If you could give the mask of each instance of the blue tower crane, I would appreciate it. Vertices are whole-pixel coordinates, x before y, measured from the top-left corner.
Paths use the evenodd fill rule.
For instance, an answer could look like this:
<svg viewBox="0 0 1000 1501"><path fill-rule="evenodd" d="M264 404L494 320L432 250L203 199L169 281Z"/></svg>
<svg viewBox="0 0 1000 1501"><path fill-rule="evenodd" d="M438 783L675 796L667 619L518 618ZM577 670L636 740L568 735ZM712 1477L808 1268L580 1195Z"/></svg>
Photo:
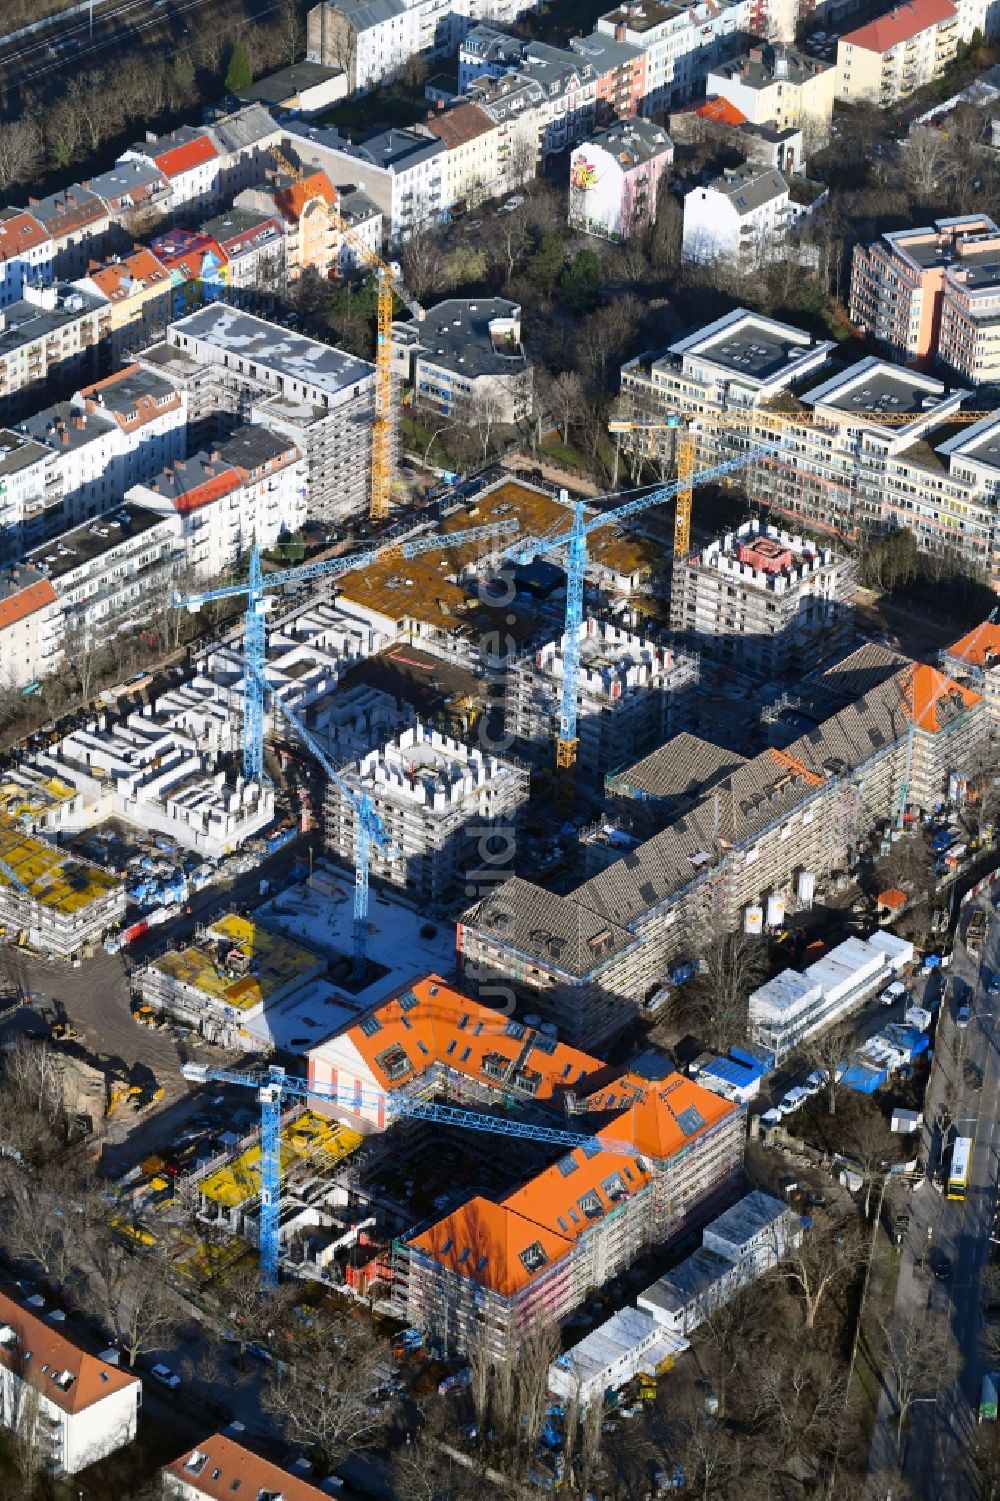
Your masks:
<svg viewBox="0 0 1000 1501"><path fill-rule="evenodd" d="M263 576L257 542L251 548L247 581L186 596L175 593L170 601L174 607L194 611L211 602L246 596L243 637L244 679L243 775L246 780L261 782L264 778L264 713L266 646L266 617L271 605L270 594L318 579L333 580L346 573L365 567L396 551L407 560L427 552L517 533L520 523L514 518L483 526L416 537L405 542L384 544L352 555L301 565L274 575Z"/></svg>
<svg viewBox="0 0 1000 1501"><path fill-rule="evenodd" d="M259 1224L259 1251L262 1280L270 1287L277 1286L279 1267L280 1184L280 1126L283 1097L315 1098L356 1110L363 1105L385 1105L387 1125L397 1118L422 1119L508 1137L534 1140L569 1149L580 1147L639 1158L640 1150L632 1143L598 1137L591 1133L573 1131L446 1105L388 1097L381 1094L343 1090L287 1075L283 1069L272 1066L265 1072L242 1072L187 1062L180 1071L189 1082L230 1084L256 1090L261 1109L261 1186Z"/></svg>
<svg viewBox="0 0 1000 1501"><path fill-rule="evenodd" d="M273 694L273 700L277 708L313 755L330 781L334 783L351 804L355 814L355 884L353 926L353 953L355 978L363 976L366 962L369 895L369 874L371 847L374 842L391 860L399 853L392 846L389 836L369 794L362 788L357 792L344 780L314 736L279 695Z"/></svg>
<svg viewBox="0 0 1000 1501"><path fill-rule="evenodd" d="M564 646L559 735L557 741L557 768L567 772L575 765L578 746L577 719L580 660L580 635L584 614L585 577L588 558L587 538L596 530L626 520L648 508L673 498L685 486L708 483L738 470L757 457L775 452L785 444L779 440L769 444L764 444L684 480L654 489L588 519L586 513L593 501L574 501L572 522L567 530L558 526L539 537L533 537L508 549L505 555L525 565L543 553L565 548L567 581Z"/></svg>

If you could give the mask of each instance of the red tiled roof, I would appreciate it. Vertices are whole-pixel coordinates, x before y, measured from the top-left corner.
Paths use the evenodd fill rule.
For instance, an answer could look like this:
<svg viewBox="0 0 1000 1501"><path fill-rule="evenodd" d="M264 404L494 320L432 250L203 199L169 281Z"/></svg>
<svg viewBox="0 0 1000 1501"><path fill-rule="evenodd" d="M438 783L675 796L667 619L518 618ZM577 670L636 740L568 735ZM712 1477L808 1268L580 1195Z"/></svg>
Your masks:
<svg viewBox="0 0 1000 1501"><path fill-rule="evenodd" d="M427 1254L449 1270L508 1297L516 1293L547 1267L561 1259L572 1249L571 1240L526 1218L507 1205L497 1205L481 1196L468 1201L453 1213L433 1225L410 1243L413 1250Z"/></svg>
<svg viewBox="0 0 1000 1501"><path fill-rule="evenodd" d="M929 665L918 663L901 675L901 688L903 696L903 710L908 720L918 728L936 733L952 720L955 710L967 709L982 701L980 695L964 687Z"/></svg>
<svg viewBox="0 0 1000 1501"><path fill-rule="evenodd" d="M218 153L210 138L206 135L200 135L195 139L169 149L159 154L151 154L158 168L168 178L175 177L217 157Z"/></svg>
<svg viewBox="0 0 1000 1501"><path fill-rule="evenodd" d="M9 1368L22 1357L19 1352L31 1352L31 1368L40 1382L39 1389L46 1398L67 1412L76 1413L94 1405L105 1397L138 1383L138 1378L83 1351L44 1318L39 1317L5 1294L0 1293L0 1325L10 1328L18 1338L18 1348L0 1344L0 1364Z"/></svg>
<svg viewBox="0 0 1000 1501"><path fill-rule="evenodd" d="M448 150L453 150L495 129L494 123L486 113L474 103L469 102L431 116L427 121L427 130L443 142Z"/></svg>
<svg viewBox="0 0 1000 1501"><path fill-rule="evenodd" d="M326 1493L255 1454L225 1435L217 1433L205 1439L164 1468L167 1473L180 1479L198 1495L220 1501L258 1501L262 1495L276 1497L283 1501L325 1501Z"/></svg>
<svg viewBox="0 0 1000 1501"><path fill-rule="evenodd" d="M0 602L0 629L7 628L48 605L56 602L57 597L50 581L46 579L29 585L15 594Z"/></svg>
<svg viewBox="0 0 1000 1501"><path fill-rule="evenodd" d="M878 894L877 899L877 904L891 910L896 910L906 905L908 901L907 895L898 888L890 888Z"/></svg>
<svg viewBox="0 0 1000 1501"><path fill-rule="evenodd" d="M37 247L50 239L48 232L29 213L10 211L8 215L0 218L0 261L6 260L16 255Z"/></svg>
<svg viewBox="0 0 1000 1501"><path fill-rule="evenodd" d="M957 11L949 0L912 0L889 13L841 37L841 41L882 55L896 45L909 39L936 24L957 17Z"/></svg>
<svg viewBox="0 0 1000 1501"><path fill-rule="evenodd" d="M169 283L169 273L149 249L143 248L127 258L98 268L90 273L90 278L102 293L113 302L119 301L138 290L144 290L150 285L157 283Z"/></svg>
<svg viewBox="0 0 1000 1501"><path fill-rule="evenodd" d="M296 221L300 218L307 204L314 199L320 198L329 206L336 207L339 201L339 194L324 171L318 170L285 187L278 188L274 194L275 204L284 217Z"/></svg>
<svg viewBox="0 0 1000 1501"><path fill-rule="evenodd" d="M213 475L191 489L173 497L173 505L178 514L187 515L217 500L241 486L240 476L235 469L228 468L218 474Z"/></svg>

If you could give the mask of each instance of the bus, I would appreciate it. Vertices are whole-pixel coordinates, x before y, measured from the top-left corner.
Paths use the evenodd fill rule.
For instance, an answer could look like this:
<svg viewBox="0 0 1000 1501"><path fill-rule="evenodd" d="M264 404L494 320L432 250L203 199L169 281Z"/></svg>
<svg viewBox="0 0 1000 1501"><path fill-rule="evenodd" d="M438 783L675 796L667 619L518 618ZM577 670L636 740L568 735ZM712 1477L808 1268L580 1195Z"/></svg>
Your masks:
<svg viewBox="0 0 1000 1501"><path fill-rule="evenodd" d="M952 1149L952 1154L947 1186L947 1198L964 1202L970 1179L973 1141L969 1137L956 1137Z"/></svg>

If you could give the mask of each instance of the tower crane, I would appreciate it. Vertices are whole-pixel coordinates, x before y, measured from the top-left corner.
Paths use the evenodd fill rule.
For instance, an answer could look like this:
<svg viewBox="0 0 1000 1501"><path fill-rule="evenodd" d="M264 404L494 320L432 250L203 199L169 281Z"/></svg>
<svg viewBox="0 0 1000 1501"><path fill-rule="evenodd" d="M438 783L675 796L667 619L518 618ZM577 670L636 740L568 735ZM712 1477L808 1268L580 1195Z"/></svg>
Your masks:
<svg viewBox="0 0 1000 1501"><path fill-rule="evenodd" d="M278 709L312 754L326 775L353 806L355 817L355 885L353 927L353 953L355 978L360 979L364 975L367 950L370 856L373 841L392 860L400 854L394 847L370 796L363 786L358 793L349 785L333 765L320 744L289 706L276 693L273 698Z"/></svg>
<svg viewBox="0 0 1000 1501"><path fill-rule="evenodd" d="M655 489L589 518L585 514L591 502L574 501L572 523L567 530L557 526L540 537L533 537L508 548L505 555L522 565L530 563L541 554L565 548L567 585L562 686L557 744L557 770L570 772L576 762L578 746L577 721L580 660L580 633L582 628L586 569L588 558L587 539L594 531L625 520L678 494L683 480ZM708 483L742 467L759 453L776 451L782 444L780 440L735 457L689 478L688 485Z"/></svg>
<svg viewBox="0 0 1000 1501"><path fill-rule="evenodd" d="M283 1069L272 1066L265 1072L239 1072L197 1063L185 1063L180 1072L191 1083L220 1083L255 1089L261 1108L261 1184L259 1222L259 1254L262 1279L272 1289L278 1282L280 1251L280 1139L282 1104L285 1098L305 1099L314 1098L355 1111L365 1105L385 1107L387 1125L400 1118L422 1119L510 1138L537 1140L570 1150L579 1147L635 1157L642 1156L635 1144L555 1127L435 1103L395 1098L379 1093L356 1092L287 1075Z"/></svg>
<svg viewBox="0 0 1000 1501"><path fill-rule="evenodd" d="M674 536L674 559L684 558L691 550L691 526L693 507L694 468L699 430L704 428L731 429L752 440L760 436L749 429L756 426L764 429L765 433L781 435L791 426L829 425L831 419L826 412L819 424L813 414L791 414L754 406L743 413L672 413L657 421L612 420L607 426L610 433L651 433L675 430L677 437L676 460L678 486L675 513ZM914 422L920 413L852 413L844 412L844 426L861 420L886 426L900 426ZM995 413L979 410L955 412L941 418L942 423L975 423ZM757 449L751 457L763 456L765 450Z"/></svg>
<svg viewBox="0 0 1000 1501"><path fill-rule="evenodd" d="M264 779L264 693L266 654L266 616L272 602L269 596L274 592L322 578L332 580L397 552L407 561L423 553L515 533L520 528L516 518L454 532L420 536L404 542L385 544L351 555L305 564L265 577L262 572L258 547L255 541L251 549L247 581L186 596L172 594L171 605L194 612L206 604L227 599L246 597L243 638L244 678L243 776L246 780L260 782Z"/></svg>
<svg viewBox="0 0 1000 1501"><path fill-rule="evenodd" d="M394 293L404 302L415 319L422 320L425 312L403 285L399 272L353 230L334 209L332 216L337 230L359 258L376 273L377 325L375 359L375 397L372 433L370 515L373 520L383 520L388 514L391 496L393 407L392 400L392 318ZM270 153L280 169L297 182L311 174L296 165L277 147L270 147Z"/></svg>

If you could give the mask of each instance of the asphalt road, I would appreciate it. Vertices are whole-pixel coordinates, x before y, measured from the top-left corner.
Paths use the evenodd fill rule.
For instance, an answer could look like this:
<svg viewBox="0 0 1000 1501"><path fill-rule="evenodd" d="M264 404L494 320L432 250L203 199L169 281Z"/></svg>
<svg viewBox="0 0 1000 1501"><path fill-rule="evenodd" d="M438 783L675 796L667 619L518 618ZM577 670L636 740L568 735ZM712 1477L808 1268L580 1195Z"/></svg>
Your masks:
<svg viewBox="0 0 1000 1501"><path fill-rule="evenodd" d="M974 1139L971 1185L964 1205L937 1193L928 1178L910 1197L910 1227L904 1244L894 1312L895 1328L924 1312L945 1343L949 1355L937 1387L912 1408L903 1448L902 1470L914 1493L932 1501L966 1501L974 1492L966 1453L975 1434L983 1363L979 1348L982 1325L982 1273L990 1255L989 1230L996 1202L1000 1130L1000 998L988 998L981 970L1000 971L1000 922L991 918L982 966L957 943L951 971L952 981L966 982L972 990L960 998L972 1008L972 1023L963 1033L955 1026L953 1001L939 1020L935 1042L935 1060L925 1108L924 1153L931 1169L940 1161L943 1139L936 1123L953 1084L955 1131ZM896 1408L890 1382L886 1383L880 1400L869 1458L870 1494L880 1501L891 1492L892 1476L899 1471L896 1449ZM947 1254L953 1267L949 1280L934 1279L929 1264L931 1252ZM977 1092L966 1085L963 1070L966 1061L983 1069L983 1084Z"/></svg>

